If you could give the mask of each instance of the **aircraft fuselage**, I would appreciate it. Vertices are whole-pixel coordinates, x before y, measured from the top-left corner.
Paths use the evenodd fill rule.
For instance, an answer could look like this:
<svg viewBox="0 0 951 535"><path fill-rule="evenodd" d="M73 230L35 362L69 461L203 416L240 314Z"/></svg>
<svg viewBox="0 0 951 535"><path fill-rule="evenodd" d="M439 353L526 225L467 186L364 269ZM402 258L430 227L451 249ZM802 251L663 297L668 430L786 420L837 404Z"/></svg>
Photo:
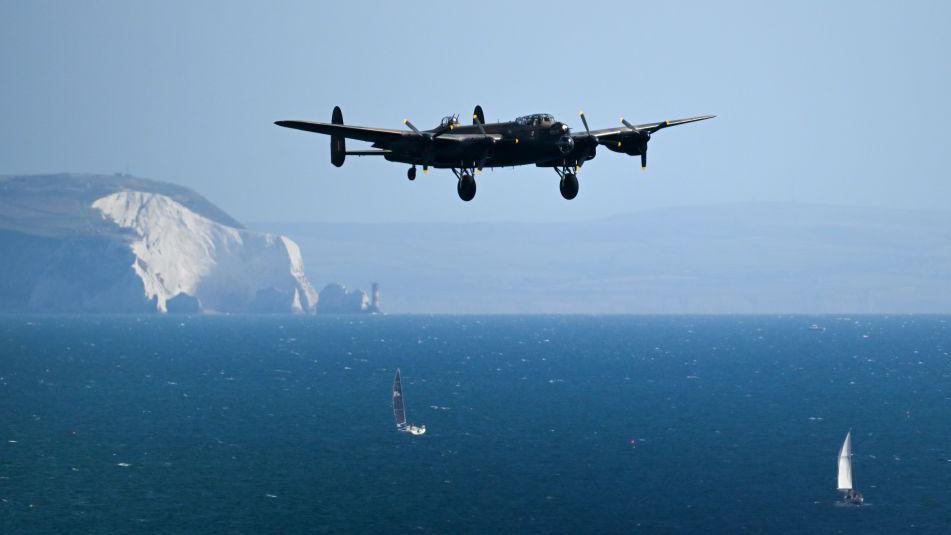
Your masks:
<svg viewBox="0 0 951 535"><path fill-rule="evenodd" d="M520 125L514 121L483 124L485 134L502 136L501 140L489 145L478 137L482 132L476 125L456 125L449 131L453 134L473 136L460 143L441 143L438 135L430 147L421 147L412 140L401 140L389 143L375 143L374 147L390 150L383 156L389 161L440 168L458 168L477 167L482 168L505 167L534 164L541 166L555 166L566 160L573 162L582 162L594 158L594 150L583 151L581 147L575 147L567 153L562 152L556 144L557 140L569 134L568 126L556 121L549 126ZM425 131L431 134L437 133L439 129Z"/></svg>

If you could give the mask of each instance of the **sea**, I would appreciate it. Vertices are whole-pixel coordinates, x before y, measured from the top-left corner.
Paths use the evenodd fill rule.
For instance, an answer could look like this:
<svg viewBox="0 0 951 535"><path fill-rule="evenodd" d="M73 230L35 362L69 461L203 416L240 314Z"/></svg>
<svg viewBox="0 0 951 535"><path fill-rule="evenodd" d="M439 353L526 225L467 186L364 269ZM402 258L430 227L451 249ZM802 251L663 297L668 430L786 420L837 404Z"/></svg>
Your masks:
<svg viewBox="0 0 951 535"><path fill-rule="evenodd" d="M951 316L124 316L4 315L0 317L0 533L950 533L951 524ZM848 430L852 430L854 483L867 500L863 507L842 506L836 486L837 455ZM390 397L395 369L400 368L409 422L428 428L423 437L396 432Z"/></svg>

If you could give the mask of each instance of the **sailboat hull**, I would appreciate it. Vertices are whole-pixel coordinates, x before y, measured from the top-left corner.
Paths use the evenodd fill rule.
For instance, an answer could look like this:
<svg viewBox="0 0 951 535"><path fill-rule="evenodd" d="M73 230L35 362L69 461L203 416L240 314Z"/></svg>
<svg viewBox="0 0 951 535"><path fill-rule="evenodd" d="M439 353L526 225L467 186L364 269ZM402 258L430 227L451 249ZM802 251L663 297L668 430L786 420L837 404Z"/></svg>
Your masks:
<svg viewBox="0 0 951 535"><path fill-rule="evenodd" d="M850 491L843 496L843 504L847 505L851 505L858 506L864 504L864 499L863 495L859 492L855 491Z"/></svg>

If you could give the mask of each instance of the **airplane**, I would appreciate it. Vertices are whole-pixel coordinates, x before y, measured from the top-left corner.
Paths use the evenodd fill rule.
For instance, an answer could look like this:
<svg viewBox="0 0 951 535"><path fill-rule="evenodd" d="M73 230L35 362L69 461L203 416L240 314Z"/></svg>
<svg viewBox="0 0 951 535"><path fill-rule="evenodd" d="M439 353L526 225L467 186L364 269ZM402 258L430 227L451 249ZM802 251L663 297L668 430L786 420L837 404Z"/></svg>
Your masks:
<svg viewBox="0 0 951 535"><path fill-rule="evenodd" d="M330 123L289 120L275 121L277 126L330 135L331 163L337 167L343 166L346 156L381 156L388 161L411 164L406 177L415 181L418 165L426 172L430 168L451 169L457 179L457 194L465 202L471 201L476 195L475 174L486 168L531 165L553 168L560 178L559 187L562 196L569 201L577 196L579 188L577 173L585 162L594 158L599 145L611 151L640 157L642 169L647 166L647 146L652 134L664 128L714 118L710 115L636 125L621 118L622 127L590 130L583 111L579 113L585 132L572 132L567 124L555 120L552 115L543 113L526 115L507 122L486 123L481 106L476 105L472 117L472 125L461 125L457 115L445 116L434 129L421 131L408 120L402 121L410 130L398 130L345 125L340 107L334 107ZM372 143L372 150L347 150L345 139L353 139Z"/></svg>

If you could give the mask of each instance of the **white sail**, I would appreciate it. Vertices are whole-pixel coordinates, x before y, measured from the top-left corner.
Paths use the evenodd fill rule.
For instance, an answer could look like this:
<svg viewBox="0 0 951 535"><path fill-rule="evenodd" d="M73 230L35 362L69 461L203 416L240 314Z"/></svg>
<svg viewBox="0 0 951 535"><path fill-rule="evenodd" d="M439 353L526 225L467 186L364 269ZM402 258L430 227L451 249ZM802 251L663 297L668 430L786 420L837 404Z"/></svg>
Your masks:
<svg viewBox="0 0 951 535"><path fill-rule="evenodd" d="M852 490L853 486L852 479L852 464L851 431L849 431L841 448L838 461L838 490Z"/></svg>
<svg viewBox="0 0 951 535"><path fill-rule="evenodd" d="M403 397L403 393L399 368L397 368L394 379L392 395L393 395L393 409L396 426L398 431L415 435L421 435L426 433L426 429L425 425L418 426L413 424L407 424L405 409L405 401Z"/></svg>
<svg viewBox="0 0 951 535"><path fill-rule="evenodd" d="M400 372L399 368L397 368L392 390L393 402L393 409L395 421L397 428L400 428L406 425L405 408L401 384Z"/></svg>

